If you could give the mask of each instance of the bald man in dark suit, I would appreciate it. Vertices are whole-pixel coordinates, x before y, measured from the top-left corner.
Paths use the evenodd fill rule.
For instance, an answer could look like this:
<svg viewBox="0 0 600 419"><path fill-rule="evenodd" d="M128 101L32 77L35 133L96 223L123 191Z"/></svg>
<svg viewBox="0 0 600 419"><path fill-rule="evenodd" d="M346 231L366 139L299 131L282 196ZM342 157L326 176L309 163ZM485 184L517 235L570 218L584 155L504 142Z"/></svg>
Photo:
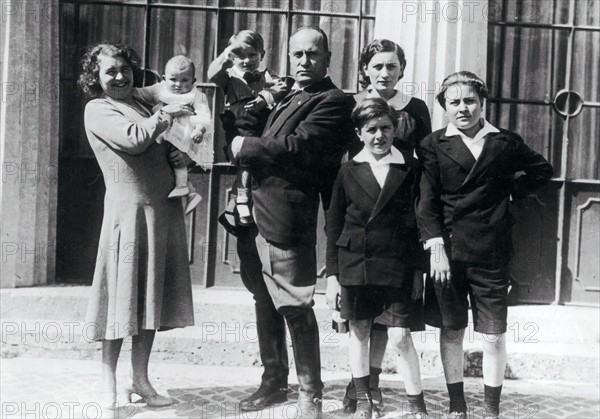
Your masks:
<svg viewBox="0 0 600 419"><path fill-rule="evenodd" d="M300 384L299 406L301 417L320 417L323 384L321 380L318 325L312 308L317 272L315 244L318 209L320 199L324 208L328 207L332 188L341 160L353 136L350 114L354 103L327 76L330 55L326 34L318 28L301 28L290 39L290 64L295 83L291 91L272 112L261 137L236 137L229 146L231 157L239 166L251 172L255 180L252 187L253 211L256 227L238 237L238 251L240 255L242 280L253 295L256 303L257 331L261 358L265 370L258 390L240 403L241 410L258 410L287 400L288 362L285 340L285 323L287 323L293 347L298 379Z"/></svg>

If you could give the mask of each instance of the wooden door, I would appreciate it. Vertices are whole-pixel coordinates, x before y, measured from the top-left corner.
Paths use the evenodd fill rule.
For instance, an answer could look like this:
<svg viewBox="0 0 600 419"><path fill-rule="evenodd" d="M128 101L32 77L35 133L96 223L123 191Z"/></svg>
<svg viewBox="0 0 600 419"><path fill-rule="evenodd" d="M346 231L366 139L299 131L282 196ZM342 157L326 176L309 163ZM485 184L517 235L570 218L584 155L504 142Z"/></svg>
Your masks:
<svg viewBox="0 0 600 419"><path fill-rule="evenodd" d="M513 207L518 222L514 234L516 253L512 265L512 273L517 289L517 299L521 302L550 303L600 304L600 270L598 261L600 202L600 64L600 2L557 0L535 0L524 2L513 0L490 0L488 43L488 83L491 89L487 115L492 124L518 132L532 148L546 156L554 166L555 174L549 185Z"/></svg>

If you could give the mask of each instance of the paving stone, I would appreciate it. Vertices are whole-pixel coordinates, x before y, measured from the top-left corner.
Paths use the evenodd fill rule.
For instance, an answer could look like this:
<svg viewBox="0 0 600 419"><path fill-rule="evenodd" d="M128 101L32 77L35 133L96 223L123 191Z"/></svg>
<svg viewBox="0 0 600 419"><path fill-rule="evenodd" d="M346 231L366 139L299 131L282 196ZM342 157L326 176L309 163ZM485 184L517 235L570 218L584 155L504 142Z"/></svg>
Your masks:
<svg viewBox="0 0 600 419"><path fill-rule="evenodd" d="M244 374L237 373L237 369L212 366L208 374L203 366L192 365L179 369L167 364L151 366L151 375L158 391L173 398L177 403L169 408L156 409L148 408L144 403L123 405L116 415L119 419L170 418L233 418L238 419L293 417L296 411L294 403L298 397L298 384L290 384L289 402L258 412L240 412L238 402L255 391L262 370L258 368L244 369ZM16 358L2 360L0 371L0 382L2 405L1 418L45 417L78 418L95 417L100 407L94 402L94 389L100 378L99 364L94 361L79 361L73 365L63 360L30 360ZM505 418L518 419L530 418L537 419L570 417L583 419L600 417L600 407L596 393L588 391L586 397L579 397L577 388L560 382L555 385L506 381L500 408ZM343 412L341 403L348 377L339 373L335 379L325 379L324 404L324 418L351 417ZM441 377L424 378L425 397L431 418L441 418L448 406L445 385ZM386 406L384 412L387 418L397 417L406 410L406 395L402 382L383 378L381 384ZM480 419L483 414L483 385L480 379L465 379L466 398L469 406L469 419ZM119 374L118 381L126 381L126 374Z"/></svg>

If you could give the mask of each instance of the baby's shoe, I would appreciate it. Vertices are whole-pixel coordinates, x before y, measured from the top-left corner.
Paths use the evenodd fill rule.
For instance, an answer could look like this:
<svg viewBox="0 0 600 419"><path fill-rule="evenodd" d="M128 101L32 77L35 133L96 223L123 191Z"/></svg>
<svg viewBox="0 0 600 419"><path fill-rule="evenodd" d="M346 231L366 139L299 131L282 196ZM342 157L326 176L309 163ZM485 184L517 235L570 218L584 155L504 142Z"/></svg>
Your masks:
<svg viewBox="0 0 600 419"><path fill-rule="evenodd" d="M185 196L189 194L190 190L187 185L183 186L177 186L169 193L168 197L171 198L177 198Z"/></svg>
<svg viewBox="0 0 600 419"><path fill-rule="evenodd" d="M186 215L196 208L201 201L202 201L202 198L198 193L194 192L190 192L186 197L185 209L185 213Z"/></svg>
<svg viewBox="0 0 600 419"><path fill-rule="evenodd" d="M201 201L202 199L201 195L196 192L196 190L191 182L187 182L187 188L190 194L186 195L185 212L186 215L192 211Z"/></svg>

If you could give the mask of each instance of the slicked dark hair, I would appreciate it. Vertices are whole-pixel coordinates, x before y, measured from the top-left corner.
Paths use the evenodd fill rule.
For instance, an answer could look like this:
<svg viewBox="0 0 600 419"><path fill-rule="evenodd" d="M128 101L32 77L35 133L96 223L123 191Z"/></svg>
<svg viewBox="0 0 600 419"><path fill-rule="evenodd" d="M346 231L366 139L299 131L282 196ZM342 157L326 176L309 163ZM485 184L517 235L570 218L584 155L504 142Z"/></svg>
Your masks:
<svg viewBox="0 0 600 419"><path fill-rule="evenodd" d="M386 115L390 117L395 130L398 124L398 120L394 115L394 111L383 98L370 98L362 101L357 105L356 105L351 114L351 118L355 128L360 129L364 126L367 121L374 118L378 118Z"/></svg>
<svg viewBox="0 0 600 419"><path fill-rule="evenodd" d="M458 71L446 77L443 82L440 91L435 98L445 111L446 107L446 93L450 87L458 85L465 85L473 87L477 93L482 103L488 98L488 89L486 84L480 77L473 73L468 71Z"/></svg>

